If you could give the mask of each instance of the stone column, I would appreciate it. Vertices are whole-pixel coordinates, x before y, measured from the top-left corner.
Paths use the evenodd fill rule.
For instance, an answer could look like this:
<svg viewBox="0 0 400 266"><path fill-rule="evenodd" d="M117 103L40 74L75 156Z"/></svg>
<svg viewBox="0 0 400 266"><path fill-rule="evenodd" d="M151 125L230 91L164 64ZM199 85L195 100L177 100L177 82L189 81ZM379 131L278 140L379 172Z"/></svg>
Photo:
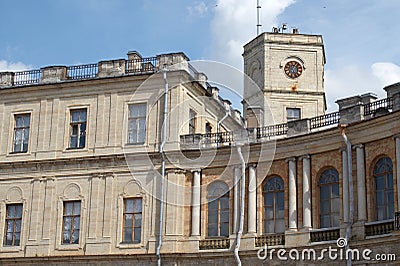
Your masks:
<svg viewBox="0 0 400 266"><path fill-rule="evenodd" d="M302 157L303 161L303 228L310 229L311 229L312 225L311 220L312 222L311 213L311 189L310 185L311 181L311 171L310 156L306 155Z"/></svg>
<svg viewBox="0 0 400 266"><path fill-rule="evenodd" d="M297 231L297 204L296 183L296 158L289 158L287 161L289 166L288 177L289 203L289 230Z"/></svg>
<svg viewBox="0 0 400 266"><path fill-rule="evenodd" d="M366 198L365 177L365 166L364 153L364 149L362 144L355 146L356 150L357 172L357 191L358 213L358 221L366 221Z"/></svg>
<svg viewBox="0 0 400 266"><path fill-rule="evenodd" d="M348 224L349 220L349 182L348 163L348 157L346 148L342 148L344 149L341 149L342 157L342 162L343 174L342 172L343 180L343 222Z"/></svg>
<svg viewBox="0 0 400 266"><path fill-rule="evenodd" d="M398 136L395 136L396 156L396 170L397 188L397 195L398 205L397 207L399 211L400 209L400 135L396 135Z"/></svg>
<svg viewBox="0 0 400 266"><path fill-rule="evenodd" d="M249 166L249 183L248 188L249 192L248 197L248 233L256 233L256 228L257 218L256 213L257 209L256 198L257 200L256 193L257 184L256 171L256 165L252 164L250 165Z"/></svg>
<svg viewBox="0 0 400 266"><path fill-rule="evenodd" d="M199 170L194 170L193 172L193 176L192 197L192 210L191 225L192 229L191 234L193 236L200 236L200 202L201 198L200 191L201 175L201 171Z"/></svg>

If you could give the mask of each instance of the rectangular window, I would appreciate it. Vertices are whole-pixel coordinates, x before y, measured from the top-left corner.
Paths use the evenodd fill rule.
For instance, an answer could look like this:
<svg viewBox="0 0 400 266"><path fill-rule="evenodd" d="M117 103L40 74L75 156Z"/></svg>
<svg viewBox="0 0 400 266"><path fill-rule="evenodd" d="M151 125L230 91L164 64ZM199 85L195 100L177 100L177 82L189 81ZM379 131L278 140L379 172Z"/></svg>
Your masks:
<svg viewBox="0 0 400 266"><path fill-rule="evenodd" d="M146 132L146 104L144 103L142 104L137 104L129 105L128 129L128 143L143 143L145 142Z"/></svg>
<svg viewBox="0 0 400 266"><path fill-rule="evenodd" d="M8 204L7 203L6 208L5 232L4 246L19 246L20 244L21 229L22 219L22 215L23 205L21 204Z"/></svg>
<svg viewBox="0 0 400 266"><path fill-rule="evenodd" d="M141 243L142 217L142 198L131 198L129 199L124 199L123 227L123 242L128 243Z"/></svg>
<svg viewBox="0 0 400 266"><path fill-rule="evenodd" d="M14 133L14 143L13 152L27 152L28 148L29 138L30 118L30 114L22 114L18 115L13 116L15 120Z"/></svg>
<svg viewBox="0 0 400 266"><path fill-rule="evenodd" d="M70 148L74 149L79 148L83 148L85 147L86 137L86 131L87 113L87 109L79 109L75 110L71 110L70 115L71 113L70 126Z"/></svg>
<svg viewBox="0 0 400 266"><path fill-rule="evenodd" d="M212 128L211 124L207 122L205 128L205 133L207 134L211 134L212 132Z"/></svg>
<svg viewBox="0 0 400 266"><path fill-rule="evenodd" d="M287 122L288 122L301 119L301 109L299 108L286 108L287 116Z"/></svg>
<svg viewBox="0 0 400 266"><path fill-rule="evenodd" d="M191 109L189 111L189 134L195 134L196 132L196 115L197 115L195 111Z"/></svg>
<svg viewBox="0 0 400 266"><path fill-rule="evenodd" d="M67 201L65 202L64 203L63 216L62 239L62 244L78 244L79 242L80 223L81 201Z"/></svg>

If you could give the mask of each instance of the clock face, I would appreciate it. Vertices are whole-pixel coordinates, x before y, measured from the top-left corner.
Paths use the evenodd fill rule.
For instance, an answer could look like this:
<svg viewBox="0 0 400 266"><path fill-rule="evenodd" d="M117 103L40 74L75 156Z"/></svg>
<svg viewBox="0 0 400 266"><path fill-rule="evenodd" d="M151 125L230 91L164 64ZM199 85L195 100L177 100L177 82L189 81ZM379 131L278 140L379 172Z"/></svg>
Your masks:
<svg viewBox="0 0 400 266"><path fill-rule="evenodd" d="M302 73L303 70L301 64L295 61L290 61L288 62L287 62L284 68L284 71L286 75L290 78L294 79L299 77Z"/></svg>

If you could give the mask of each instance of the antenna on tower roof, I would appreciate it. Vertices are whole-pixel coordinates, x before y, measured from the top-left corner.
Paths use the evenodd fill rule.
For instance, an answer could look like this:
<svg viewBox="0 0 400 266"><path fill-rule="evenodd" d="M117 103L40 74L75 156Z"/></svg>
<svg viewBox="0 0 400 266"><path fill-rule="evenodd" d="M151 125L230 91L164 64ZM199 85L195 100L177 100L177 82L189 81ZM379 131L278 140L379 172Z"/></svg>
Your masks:
<svg viewBox="0 0 400 266"><path fill-rule="evenodd" d="M261 7L260 0L257 0L257 26L256 24L257 28L257 37L260 33L261 27L262 26L260 22L260 15Z"/></svg>

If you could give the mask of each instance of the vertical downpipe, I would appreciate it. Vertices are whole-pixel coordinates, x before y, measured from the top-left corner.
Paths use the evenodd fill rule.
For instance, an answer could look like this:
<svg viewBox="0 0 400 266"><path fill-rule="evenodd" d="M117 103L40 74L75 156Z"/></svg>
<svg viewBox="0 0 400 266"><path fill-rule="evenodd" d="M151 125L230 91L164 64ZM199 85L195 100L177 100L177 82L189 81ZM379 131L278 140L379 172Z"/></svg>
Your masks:
<svg viewBox="0 0 400 266"><path fill-rule="evenodd" d="M165 168L165 157L164 148L166 141L167 129L166 122L167 124L168 102L168 97L169 89L167 77L167 72L164 68L163 73L163 78L165 82L164 102L163 121L162 141L160 145L159 151L161 156L162 161L161 168L161 186L160 205L159 228L159 238L156 253L158 261L158 266L161 266L161 257L160 252L162 244L163 227L164 205L164 190Z"/></svg>
<svg viewBox="0 0 400 266"><path fill-rule="evenodd" d="M237 263L238 266L242 266L241 261L239 255L239 250L241 238L243 232L244 216L245 195L245 161L242 154L241 147L242 146L237 146L237 151L239 155L239 157L241 161L241 183L240 181L241 186L241 190L240 197L241 201L240 206L240 214L239 229L237 233L236 241L236 245L234 251L234 255L236 259ZM237 185L239 184L234 184Z"/></svg>

